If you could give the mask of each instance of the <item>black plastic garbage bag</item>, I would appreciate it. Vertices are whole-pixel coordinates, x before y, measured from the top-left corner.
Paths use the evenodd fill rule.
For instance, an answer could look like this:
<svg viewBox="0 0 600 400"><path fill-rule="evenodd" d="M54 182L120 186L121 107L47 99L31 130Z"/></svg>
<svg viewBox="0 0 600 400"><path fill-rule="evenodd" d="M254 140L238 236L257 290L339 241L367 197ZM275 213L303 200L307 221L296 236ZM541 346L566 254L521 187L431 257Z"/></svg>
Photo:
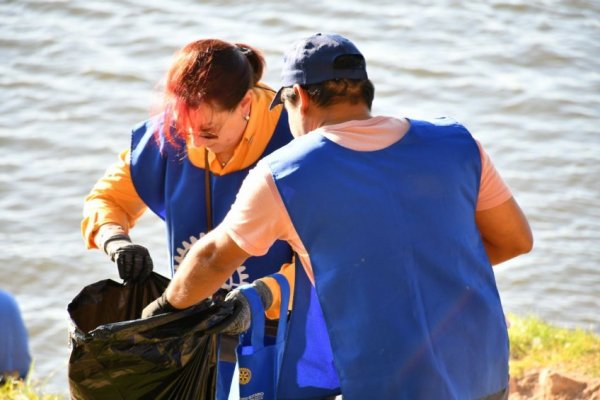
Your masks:
<svg viewBox="0 0 600 400"><path fill-rule="evenodd" d="M72 399L214 399L216 386L217 340L216 334L227 324L233 314L233 306L223 303L214 304L206 301L183 311L159 315L146 319L139 319L143 308L163 292L170 280L154 273L144 283L125 286L112 280L104 280L85 287L68 306L72 326L70 330L71 354L69 362L69 382Z"/></svg>

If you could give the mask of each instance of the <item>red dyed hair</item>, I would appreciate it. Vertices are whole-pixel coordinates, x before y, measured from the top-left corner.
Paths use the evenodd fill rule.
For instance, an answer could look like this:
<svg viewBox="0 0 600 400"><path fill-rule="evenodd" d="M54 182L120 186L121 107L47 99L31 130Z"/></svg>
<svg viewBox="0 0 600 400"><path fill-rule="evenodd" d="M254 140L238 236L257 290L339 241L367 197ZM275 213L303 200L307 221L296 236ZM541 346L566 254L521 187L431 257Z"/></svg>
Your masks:
<svg viewBox="0 0 600 400"><path fill-rule="evenodd" d="M240 102L249 89L253 87L261 78L265 67L265 60L261 53L256 49L245 44L238 43L234 44L216 39L203 39L188 44L176 53L166 76L163 105L164 119L164 136L170 143L175 144L177 138L185 141L190 129L195 130L195 125L190 115L190 111L198 107L201 103L206 102L219 110L233 110Z"/></svg>

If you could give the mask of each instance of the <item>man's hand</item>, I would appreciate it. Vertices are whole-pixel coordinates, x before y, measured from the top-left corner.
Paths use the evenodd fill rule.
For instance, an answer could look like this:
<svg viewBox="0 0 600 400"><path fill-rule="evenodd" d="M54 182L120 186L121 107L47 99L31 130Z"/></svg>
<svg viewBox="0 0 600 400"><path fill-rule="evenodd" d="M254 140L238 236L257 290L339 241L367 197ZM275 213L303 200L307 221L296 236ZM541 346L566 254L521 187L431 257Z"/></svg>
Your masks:
<svg viewBox="0 0 600 400"><path fill-rule="evenodd" d="M141 245L133 244L127 235L117 234L107 239L104 243L104 248L105 252L117 265L120 277L126 282L143 282L151 273L153 269L153 263L148 250Z"/></svg>
<svg viewBox="0 0 600 400"><path fill-rule="evenodd" d="M225 302L233 303L236 310L239 310L236 316L221 333L234 335L243 333L249 329L251 322L251 311L249 303L246 297L240 289L244 287L254 287L260 297L262 303L265 310L269 308L273 300L273 297L271 292L267 285L260 280L257 280L250 285L246 285L236 289L226 295Z"/></svg>
<svg viewBox="0 0 600 400"><path fill-rule="evenodd" d="M174 307L167 301L166 296L166 290L162 295L144 308L141 315L141 318L146 318L161 314L177 311L180 311Z"/></svg>

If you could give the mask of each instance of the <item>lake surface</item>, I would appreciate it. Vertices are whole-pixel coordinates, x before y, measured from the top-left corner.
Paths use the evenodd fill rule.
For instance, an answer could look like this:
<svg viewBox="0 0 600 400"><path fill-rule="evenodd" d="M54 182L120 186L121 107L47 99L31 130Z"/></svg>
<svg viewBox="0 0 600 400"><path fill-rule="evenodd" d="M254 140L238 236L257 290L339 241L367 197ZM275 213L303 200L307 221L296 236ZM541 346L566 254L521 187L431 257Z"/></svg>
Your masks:
<svg viewBox="0 0 600 400"><path fill-rule="evenodd" d="M13 292L22 308L35 361L34 377L45 380L48 392L68 393L67 303L86 285L105 278L119 279L115 268L101 251L85 251L79 230L83 198L120 151L128 146L131 126L147 117L157 98L157 87L175 50L193 40L210 37L249 43L263 50L269 66L263 81L277 87L283 51L292 41L320 31L341 33L354 41L367 58L370 77L377 89L373 113L425 119L448 115L465 124L483 144L529 218L536 239L533 252L494 268L505 310L523 315L534 314L560 326L585 328L600 333L600 43L600 2L576 0L466 2L455 0L402 2L349 0L324 2L144 1L139 0L69 1L3 0L0 5L0 287ZM164 231L158 219L148 213L131 234L134 240L149 247L160 272L167 275Z"/></svg>

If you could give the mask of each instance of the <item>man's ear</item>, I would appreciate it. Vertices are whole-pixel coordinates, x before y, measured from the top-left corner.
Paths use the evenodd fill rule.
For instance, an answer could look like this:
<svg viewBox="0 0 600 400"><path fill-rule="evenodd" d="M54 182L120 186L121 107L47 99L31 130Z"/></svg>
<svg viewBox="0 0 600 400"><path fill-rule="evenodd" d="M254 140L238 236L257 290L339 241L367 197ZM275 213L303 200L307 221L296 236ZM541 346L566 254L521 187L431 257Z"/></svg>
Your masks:
<svg viewBox="0 0 600 400"><path fill-rule="evenodd" d="M301 114L306 114L309 108L310 98L307 91L298 84L294 84L293 89L296 94L298 98L298 106L300 109Z"/></svg>

